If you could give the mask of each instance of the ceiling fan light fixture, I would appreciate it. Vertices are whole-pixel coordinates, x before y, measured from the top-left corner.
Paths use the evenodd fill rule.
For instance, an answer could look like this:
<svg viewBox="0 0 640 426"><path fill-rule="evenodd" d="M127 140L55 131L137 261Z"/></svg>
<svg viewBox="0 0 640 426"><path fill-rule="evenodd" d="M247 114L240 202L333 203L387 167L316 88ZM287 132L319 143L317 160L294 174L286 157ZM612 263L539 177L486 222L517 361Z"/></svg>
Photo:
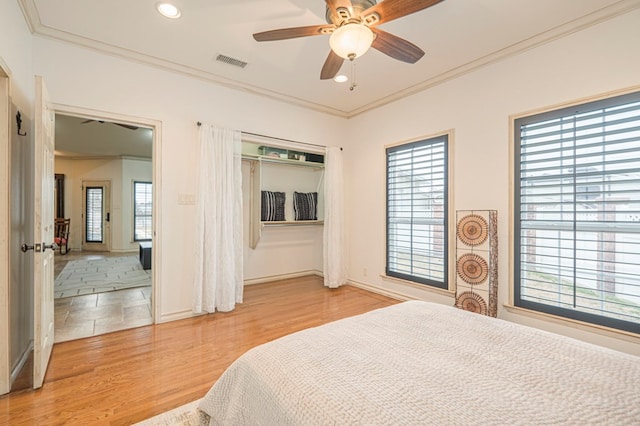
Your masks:
<svg viewBox="0 0 640 426"><path fill-rule="evenodd" d="M347 76L343 74L339 74L334 77L334 81L338 83L343 83L349 80Z"/></svg>
<svg viewBox="0 0 640 426"><path fill-rule="evenodd" d="M156 3L156 8L160 14L168 18L172 19L176 19L180 17L181 13L179 9L173 4L164 2Z"/></svg>
<svg viewBox="0 0 640 426"><path fill-rule="evenodd" d="M334 53L345 59L352 60L363 55L371 46L374 36L370 28L362 24L356 23L349 23L340 27L333 32L330 37L330 46Z"/></svg>

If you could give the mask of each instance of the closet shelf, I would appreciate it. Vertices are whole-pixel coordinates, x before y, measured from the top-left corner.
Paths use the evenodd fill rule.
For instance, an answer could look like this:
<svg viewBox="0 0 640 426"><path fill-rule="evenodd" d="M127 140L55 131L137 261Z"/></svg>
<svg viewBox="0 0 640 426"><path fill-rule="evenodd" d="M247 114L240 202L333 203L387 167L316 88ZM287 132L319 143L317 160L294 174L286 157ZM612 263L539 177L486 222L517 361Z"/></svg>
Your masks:
<svg viewBox="0 0 640 426"><path fill-rule="evenodd" d="M324 164L325 156L318 153L310 153L278 147L262 145L257 147L253 144L243 142L242 161L250 167L250 176L248 183L250 193L249 198L250 211L249 236L249 247L256 250L263 232L271 233L264 228L274 229L278 227L286 229L309 229L322 230L316 226L324 226L324 220L290 220L295 217L293 203L295 193L315 193L316 211L322 211L324 204L323 194ZM262 215L262 195L265 190L285 193L284 217L290 219L285 221L261 221ZM318 217L310 211L310 215L304 217ZM301 162L300 158L306 159Z"/></svg>
<svg viewBox="0 0 640 426"><path fill-rule="evenodd" d="M321 225L325 224L323 220L300 220L296 221L265 221L261 222L262 226L265 227L290 226L312 226Z"/></svg>
<svg viewBox="0 0 640 426"><path fill-rule="evenodd" d="M324 168L324 164L316 162L308 161L304 161L289 159L279 158L267 156L257 155L243 154L242 157L243 160L254 161L260 161L266 163L273 163L284 164L294 166L309 167L321 169Z"/></svg>

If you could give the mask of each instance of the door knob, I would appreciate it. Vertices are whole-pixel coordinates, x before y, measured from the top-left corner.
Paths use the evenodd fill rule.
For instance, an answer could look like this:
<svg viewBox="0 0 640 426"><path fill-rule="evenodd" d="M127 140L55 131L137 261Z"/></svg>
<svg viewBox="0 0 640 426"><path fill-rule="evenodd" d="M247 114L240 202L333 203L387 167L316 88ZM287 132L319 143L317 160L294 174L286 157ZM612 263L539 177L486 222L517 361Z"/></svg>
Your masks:
<svg viewBox="0 0 640 426"><path fill-rule="evenodd" d="M48 245L45 243L43 243L43 247L42 251L45 251L46 249L50 249L54 251L59 247L54 241L52 244Z"/></svg>
<svg viewBox="0 0 640 426"><path fill-rule="evenodd" d="M43 252L47 249L55 250L59 247L57 243L53 242L52 244L48 245L45 243L32 245L28 245L24 242L21 246L21 250L24 254L25 253L30 250L34 250L36 252Z"/></svg>

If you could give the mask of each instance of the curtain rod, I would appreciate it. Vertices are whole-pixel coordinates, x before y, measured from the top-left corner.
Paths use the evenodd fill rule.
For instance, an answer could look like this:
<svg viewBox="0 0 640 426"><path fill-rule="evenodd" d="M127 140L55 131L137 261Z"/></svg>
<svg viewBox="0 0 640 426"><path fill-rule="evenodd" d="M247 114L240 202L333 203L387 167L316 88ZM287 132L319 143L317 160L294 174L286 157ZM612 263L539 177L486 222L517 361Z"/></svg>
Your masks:
<svg viewBox="0 0 640 426"><path fill-rule="evenodd" d="M277 137L270 136L256 133L241 131L242 134L272 139L286 142L290 142L298 144L306 145L323 148L327 148L326 146L317 144L314 144L306 142L302 142L294 140ZM198 121L196 126L201 126L202 122ZM340 147L340 150L342 150L342 147Z"/></svg>

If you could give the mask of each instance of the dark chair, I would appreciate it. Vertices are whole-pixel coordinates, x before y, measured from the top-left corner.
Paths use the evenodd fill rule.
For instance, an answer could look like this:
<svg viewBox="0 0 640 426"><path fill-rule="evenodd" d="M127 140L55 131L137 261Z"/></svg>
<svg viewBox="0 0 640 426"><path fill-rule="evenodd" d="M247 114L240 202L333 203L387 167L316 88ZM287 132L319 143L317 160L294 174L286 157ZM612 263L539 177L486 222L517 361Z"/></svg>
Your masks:
<svg viewBox="0 0 640 426"><path fill-rule="evenodd" d="M69 249L68 245L70 228L70 219L62 218L55 218L54 237L54 242L59 246L60 250L60 254L64 255L68 253Z"/></svg>

